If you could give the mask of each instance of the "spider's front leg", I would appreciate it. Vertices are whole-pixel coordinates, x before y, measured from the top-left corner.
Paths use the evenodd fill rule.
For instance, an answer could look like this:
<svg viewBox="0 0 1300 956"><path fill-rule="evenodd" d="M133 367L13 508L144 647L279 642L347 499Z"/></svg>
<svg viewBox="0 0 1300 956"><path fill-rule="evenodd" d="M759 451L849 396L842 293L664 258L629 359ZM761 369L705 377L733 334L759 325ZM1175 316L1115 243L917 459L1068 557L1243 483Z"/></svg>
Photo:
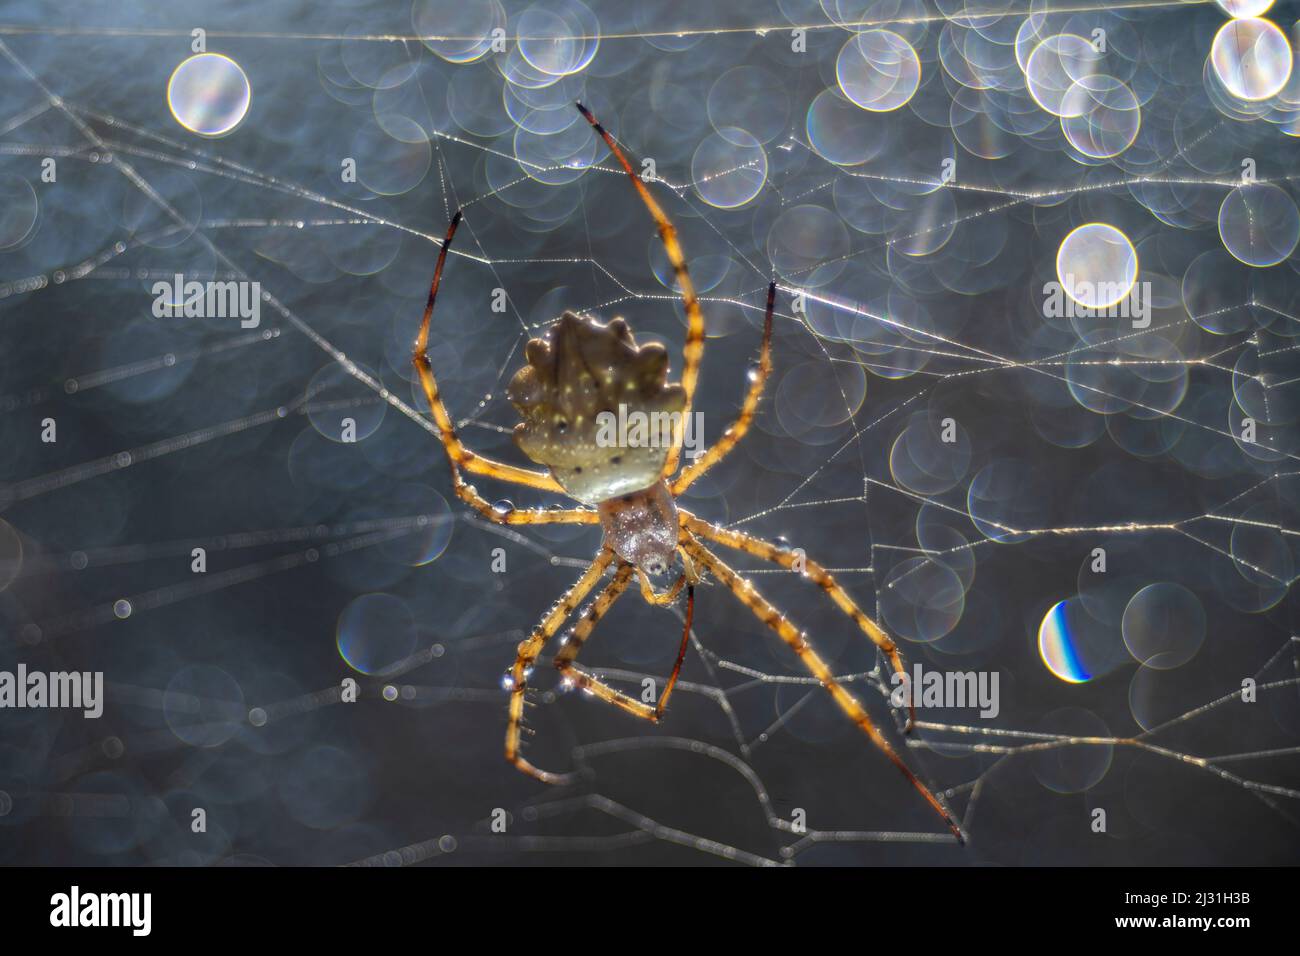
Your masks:
<svg viewBox="0 0 1300 956"><path fill-rule="evenodd" d="M681 384L686 396L682 417L683 422L689 418L703 358L706 331L704 319L696 292L689 273L689 268L674 225L629 161L613 137L582 103L576 103L578 110L604 142L624 171L654 221L667 256L672 266L682 297L682 303L687 319L687 329L683 349L683 362ZM667 458L664 474L669 475L676 471L680 453L680 445L673 445Z"/></svg>
<svg viewBox="0 0 1300 956"><path fill-rule="evenodd" d="M558 629L598 582L614 559L613 552L606 548L597 557L578 580L546 614L532 631L529 637L518 646L516 661L508 673L507 684L511 693L505 745L505 758L522 771L544 782L556 784L568 782L569 775L556 774L536 768L520 754L521 725L528 674L547 641ZM625 584L629 575L620 569Z"/></svg>
<svg viewBox="0 0 1300 956"><path fill-rule="evenodd" d="M725 457L742 439L750 427L772 368L771 351L772 328L776 289L776 282L772 281L768 289L759 362L751 373L750 381L739 416L714 445L700 458L682 471L671 484L671 491L675 498L686 490L692 483Z"/></svg>
<svg viewBox="0 0 1300 956"><path fill-rule="evenodd" d="M560 492L564 490L551 475L520 468L487 458L469 450L461 442L441 397L427 352L432 316L447 256L462 216L459 211L453 216L441 246L420 328L413 348L412 361L418 373L430 410L449 461L454 489L459 497L489 520L511 524L563 522L590 523L596 520L594 511L591 518L574 516L586 514L580 510L552 513L552 517L542 517L536 512L518 512L502 515L461 478L461 470L541 490Z"/></svg>
<svg viewBox="0 0 1300 956"><path fill-rule="evenodd" d="M458 497L483 517L497 524L516 525L549 524L555 523L572 524L599 524L599 513L593 510L582 508L559 509L547 508L520 509L491 504L479 495L473 486L466 485L458 472L453 471L453 486Z"/></svg>

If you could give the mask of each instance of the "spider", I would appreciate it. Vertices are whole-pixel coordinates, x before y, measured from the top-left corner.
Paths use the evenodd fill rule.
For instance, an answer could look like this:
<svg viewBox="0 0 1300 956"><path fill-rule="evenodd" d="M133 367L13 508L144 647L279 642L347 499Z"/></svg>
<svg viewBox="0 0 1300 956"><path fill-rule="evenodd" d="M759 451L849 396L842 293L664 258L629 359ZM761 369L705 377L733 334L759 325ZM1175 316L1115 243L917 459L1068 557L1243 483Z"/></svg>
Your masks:
<svg viewBox="0 0 1300 956"><path fill-rule="evenodd" d="M883 752L964 844L961 829L937 798L910 769L800 631L749 582L708 547L705 542L740 551L788 569L798 567L885 653L896 673L905 674L897 646L821 565L792 549L704 521L675 504L681 494L736 447L750 427L772 367L771 344L776 282L768 287L760 354L737 418L712 447L678 472L682 432L656 447L612 447L597 440L597 416L621 403L647 414L668 412L680 423L689 415L704 352L705 322L674 226L606 128L580 103L576 106L622 167L654 221L677 280L688 322L680 383L667 383L668 353L658 344L638 345L628 324L616 317L607 324L567 311L545 337L528 341L524 364L508 385L507 396L523 418L513 433L518 448L547 471L528 470L482 456L464 447L444 404L426 351L433 311L448 252L463 214L457 210L442 241L412 358L449 461L453 489L459 498L488 520L509 525L553 523L600 524L604 542L590 566L547 612L520 645L504 683L510 694L504 756L520 770L546 783L567 783L573 776L538 769L519 750L527 681L544 647L614 566L614 573L573 626L552 659L566 687L577 686L639 718L658 724L676 684L688 648L696 585L709 573L784 641L851 720ZM636 576L645 601L667 606L687 590L684 633L672 672L654 706L612 688L577 665L578 654L598 623ZM491 504L462 476L462 471L574 498L582 507L519 509L507 503ZM672 569L679 558L682 569L669 589L657 593L650 580ZM916 716L909 705L908 731Z"/></svg>

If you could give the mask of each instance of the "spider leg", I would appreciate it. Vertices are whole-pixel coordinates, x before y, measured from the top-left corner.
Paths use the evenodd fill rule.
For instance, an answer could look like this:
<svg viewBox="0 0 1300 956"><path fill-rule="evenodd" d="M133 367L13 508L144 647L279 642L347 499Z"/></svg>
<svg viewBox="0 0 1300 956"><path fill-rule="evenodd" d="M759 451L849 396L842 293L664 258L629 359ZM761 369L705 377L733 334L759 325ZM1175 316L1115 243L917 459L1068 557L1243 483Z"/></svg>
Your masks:
<svg viewBox="0 0 1300 956"><path fill-rule="evenodd" d="M448 251L462 216L460 210L453 216L441 246L419 332L413 348L412 361L417 371L441 440L452 468L453 481L459 496L489 518L490 504L484 512L474 488L463 485L458 469L542 490L564 492L562 488L551 475L520 468L478 455L465 447L461 442L441 397L427 352L427 346L434 307ZM470 494L466 495L462 489L467 487Z"/></svg>
<svg viewBox="0 0 1300 956"><path fill-rule="evenodd" d="M768 290L759 363L751 375L750 383L738 418L703 456L684 469L671 484L671 491L674 496L680 495L697 479L725 457L741 440L749 429L772 368L771 353L771 340L776 284L773 280Z"/></svg>
<svg viewBox="0 0 1300 956"><path fill-rule="evenodd" d="M802 663L830 694L839 706L889 759L944 820L961 845L965 842L959 826L938 799L910 769L876 727L863 707L834 677L828 665L810 646L803 633L798 630L747 581L687 532L682 543L701 567L711 572L763 623L779 635L799 657Z"/></svg>
<svg viewBox="0 0 1300 956"><path fill-rule="evenodd" d="M460 483L457 488L458 496L472 507L482 516L496 523L510 525L553 524L599 524L599 516L596 511L582 508L564 509L557 510L544 508L499 510L478 495L473 487Z"/></svg>
<svg viewBox="0 0 1300 956"><path fill-rule="evenodd" d="M687 651L694 607L694 584L688 585L688 600L682 639L672 672L655 705L651 706L609 686L576 666L576 659L595 626L625 589L630 580L633 568L626 563L571 631L553 662L561 673L565 682L581 688L637 717L657 723L661 717L677 681Z"/></svg>
<svg viewBox="0 0 1300 956"><path fill-rule="evenodd" d="M676 660L672 671L663 693L656 704L656 710L658 714L662 713L677 682L687 652L691 630L695 600L693 583L688 586L687 606L684 621L683 635Z"/></svg>
<svg viewBox="0 0 1300 956"><path fill-rule="evenodd" d="M669 605L675 601L682 588L687 582L687 575L684 573L678 576L677 580L665 591L661 593L656 593L648 576L638 567L636 570L643 599L648 603L654 605Z"/></svg>
<svg viewBox="0 0 1300 956"><path fill-rule="evenodd" d="M614 139L583 104L576 103L578 109L604 141L615 158L625 171L657 225L659 235L672 266L681 291L683 306L689 321L683 351L683 367L680 383L687 396L681 419L685 423L689 418L704 351L705 331L704 319L675 227L630 163ZM680 453L680 445L674 445L667 459L663 474L669 475L676 471Z"/></svg>
<svg viewBox="0 0 1300 956"><path fill-rule="evenodd" d="M764 559L789 569L798 562L803 561L803 574L812 579L832 600L888 657L895 673L907 680L907 676L897 645L874 620L863 612L845 590L823 566L793 549L782 548L754 536L721 527L702 520L682 509L680 513L683 526L704 538ZM905 733L910 732L915 722L915 706L909 695L908 705L909 715Z"/></svg>
<svg viewBox="0 0 1300 956"><path fill-rule="evenodd" d="M520 754L520 732L528 672L549 639L598 582L614 559L613 551L604 548L583 574L542 618L525 641L518 645L516 661L508 674L508 685L511 692L505 746L505 758L522 771L546 783L563 783L568 781L569 775L553 773L536 768Z"/></svg>

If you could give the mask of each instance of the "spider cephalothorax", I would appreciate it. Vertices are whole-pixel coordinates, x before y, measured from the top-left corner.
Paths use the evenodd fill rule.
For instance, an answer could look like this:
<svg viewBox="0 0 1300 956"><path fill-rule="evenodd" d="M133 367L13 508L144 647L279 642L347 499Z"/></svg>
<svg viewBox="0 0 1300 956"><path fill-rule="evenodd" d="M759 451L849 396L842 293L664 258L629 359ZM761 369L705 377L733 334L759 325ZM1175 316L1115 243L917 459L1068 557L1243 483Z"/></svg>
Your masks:
<svg viewBox="0 0 1300 956"><path fill-rule="evenodd" d="M619 557L654 577L666 573L672 565L679 542L679 516L672 494L663 480L644 490L630 493L601 502L598 508L606 542Z"/></svg>
<svg viewBox="0 0 1300 956"><path fill-rule="evenodd" d="M521 468L476 454L462 444L439 391L427 354L431 318L448 251L462 216L455 213L442 244L412 358L449 461L454 493L486 519L503 524L601 524L605 538L593 562L520 643L504 683L510 694L505 755L517 768L541 780L558 784L571 778L537 768L521 754L524 699L534 666L545 646L613 569L613 574L578 615L552 660L567 686L577 686L635 716L658 722L673 691L690 642L695 584L708 573L786 644L838 705L906 777L961 842L961 830L935 795L917 778L803 633L747 580L705 545L705 541L735 549L810 578L886 657L896 675L906 675L897 646L825 568L799 551L700 519L675 503L694 481L729 454L747 433L771 370L771 341L776 282L768 286L760 359L748 385L739 414L708 451L678 472L684 421L690 411L704 352L705 322L674 227L611 136L581 104L579 110L610 149L654 219L679 285L687 323L680 385L667 383L667 353L658 344L637 345L627 324L617 318L607 324L567 312L545 338L528 342L525 364L510 383L507 395L525 419L514 431L520 450L550 473ZM580 650L601 619L634 579L639 576L642 596L652 604L671 604L685 586L687 594L684 628L674 668L653 705L619 690L576 663ZM505 503L494 506L463 479L462 470L541 491L566 493L586 507L518 509ZM682 568L673 586L655 593L648 577L667 571L678 557Z"/></svg>
<svg viewBox="0 0 1300 956"><path fill-rule="evenodd" d="M629 421L679 424L687 398L681 385L667 383L668 355L657 342L638 346L628 325L617 317L607 324L567 311L545 337L529 340L525 352L527 364L516 373L506 393L524 419L514 430L514 441L529 458L547 468L570 496L590 506L653 486L661 478L673 437L647 427L631 439L617 424Z"/></svg>

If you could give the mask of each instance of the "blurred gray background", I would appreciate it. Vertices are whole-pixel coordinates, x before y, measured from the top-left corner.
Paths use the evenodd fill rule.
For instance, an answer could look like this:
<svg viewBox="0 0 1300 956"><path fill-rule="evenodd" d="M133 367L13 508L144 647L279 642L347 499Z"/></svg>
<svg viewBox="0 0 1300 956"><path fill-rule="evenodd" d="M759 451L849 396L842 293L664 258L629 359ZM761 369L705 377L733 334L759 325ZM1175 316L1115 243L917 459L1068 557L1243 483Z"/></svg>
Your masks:
<svg viewBox="0 0 1300 956"><path fill-rule="evenodd" d="M1242 206L1259 221L1220 216L1247 156L1293 207L1297 82L1257 103L1233 97L1205 60L1228 13L1206 3L1054 14L1008 1L973 21L945 0L726 2L346 2L49 4L10 0L0 28L0 669L104 671L104 717L52 710L0 710L0 861L10 864L720 864L1281 864L1297 862L1300 719L1295 612L1298 282L1286 203ZM717 584L698 589L693 647L665 722L652 728L583 695L557 694L551 667L539 667L528 757L546 769L583 771L572 788L546 788L502 760L506 697L499 684L518 642L596 553L596 530L556 527L504 532L464 513L408 362L440 237L454 207L467 213L441 292L430 353L445 397L472 448L518 463L504 389L526 342L567 308L628 319L640 338L667 343L676 371L684 317L646 211L570 104L581 99L666 182L652 187L680 228L711 332L697 401L711 442L735 415L758 344L767 279L780 280L774 374L756 426L740 449L681 500L699 515L807 549L899 638L909 665L998 674L1000 713L926 709L905 759L952 805L971 835L965 850L769 633ZM1115 225L1132 241L1154 307L1145 330L1120 319L1044 317L1042 300L1065 235L1091 221ZM901 747L872 646L813 585L729 554L807 633ZM681 612L649 608L630 592L597 630L582 660L629 690L672 669ZM252 104L226 136L199 137L168 111L168 77L192 52L192 28L247 74ZM154 317L154 282L175 275L260 282L261 321ZM1099 89L1074 139L1034 95L1074 84L1074 68L1114 78L1140 103L1141 130L1113 156L1088 155L1077 139L1110 145L1133 117L1112 85ZM1098 63L1028 61L1041 42L1103 30L1108 44ZM215 80L173 108L219 120L232 92ZM531 507L554 499L481 479L483 494ZM1068 682L1049 648L1071 645L1091 679ZM904 58L881 28L916 50L920 85L909 98ZM1294 43L1295 3L1267 14ZM845 97L865 91L900 105L873 111ZM1233 437L1248 416L1260 430L1255 446ZM345 677L359 682L358 702L337 701ZM1260 686L1254 704L1235 697L1248 677Z"/></svg>

